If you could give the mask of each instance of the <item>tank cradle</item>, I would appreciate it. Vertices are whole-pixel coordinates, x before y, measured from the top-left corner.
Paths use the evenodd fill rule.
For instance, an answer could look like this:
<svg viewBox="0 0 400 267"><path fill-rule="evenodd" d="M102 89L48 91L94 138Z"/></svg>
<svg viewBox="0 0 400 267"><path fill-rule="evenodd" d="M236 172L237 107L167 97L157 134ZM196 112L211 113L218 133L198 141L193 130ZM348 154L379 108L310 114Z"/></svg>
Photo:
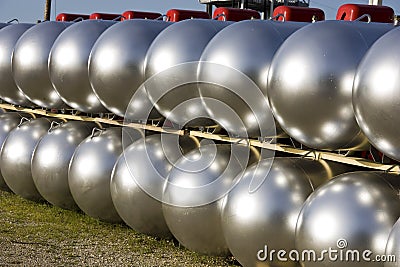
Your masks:
<svg viewBox="0 0 400 267"><path fill-rule="evenodd" d="M400 174L400 166L396 164L384 164L371 160L360 157L353 156L349 156L350 153L343 154L343 151L322 151L305 148L298 148L293 145L284 144L280 143L284 138L278 138L276 142L269 142L268 139L238 138L232 138L225 135L208 132L201 129L196 130L192 128L188 130L180 129L182 130L167 127L163 127L153 123L147 124L136 122L125 123L122 118L114 118L100 114L102 116L74 115L68 114L73 112L64 112L54 110L36 109L31 109L3 103L0 108L10 111L15 111L28 113L36 115L57 118L67 120L86 121L115 126L129 127L162 133L182 135L187 135L227 143L233 143L244 144L259 148L270 150L287 154L316 159L322 159L368 169Z"/></svg>

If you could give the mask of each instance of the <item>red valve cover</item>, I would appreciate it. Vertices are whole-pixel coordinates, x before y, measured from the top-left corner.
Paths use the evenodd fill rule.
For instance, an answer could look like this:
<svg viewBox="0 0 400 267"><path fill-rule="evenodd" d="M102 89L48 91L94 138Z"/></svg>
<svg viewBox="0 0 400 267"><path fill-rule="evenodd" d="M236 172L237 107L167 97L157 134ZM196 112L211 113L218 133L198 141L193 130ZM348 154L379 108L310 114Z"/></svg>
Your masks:
<svg viewBox="0 0 400 267"><path fill-rule="evenodd" d="M213 17L219 19L217 20L235 21L239 21L253 19L260 19L260 15L257 11L249 9L228 8L224 7L220 7L220 8L215 9L213 16Z"/></svg>
<svg viewBox="0 0 400 267"><path fill-rule="evenodd" d="M325 15L324 11L318 8L297 7L289 6L280 6L276 8L275 7L273 14L273 16L278 18L276 19L282 21L283 17L278 17L277 16L281 13L284 17L286 21L308 22L312 22L313 20L320 21L325 20Z"/></svg>
<svg viewBox="0 0 400 267"><path fill-rule="evenodd" d="M352 21L360 17L365 14L370 14L372 22L378 22L389 23L393 22L394 14L394 10L387 6L366 5L356 4L345 4L338 8L336 19L339 20L347 20Z"/></svg>
<svg viewBox="0 0 400 267"><path fill-rule="evenodd" d="M167 21L174 22L182 21L183 20L197 18L210 19L210 17L208 13L203 11L187 10L172 9L168 11L167 11L166 15L167 19Z"/></svg>

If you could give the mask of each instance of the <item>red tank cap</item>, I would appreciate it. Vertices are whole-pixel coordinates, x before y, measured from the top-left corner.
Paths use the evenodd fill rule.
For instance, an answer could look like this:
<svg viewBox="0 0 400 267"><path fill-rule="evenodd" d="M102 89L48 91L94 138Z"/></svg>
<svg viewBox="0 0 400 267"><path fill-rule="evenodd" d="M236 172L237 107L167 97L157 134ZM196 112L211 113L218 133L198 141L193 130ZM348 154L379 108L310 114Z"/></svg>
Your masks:
<svg viewBox="0 0 400 267"><path fill-rule="evenodd" d="M121 17L121 14L117 14L103 13L91 13L89 19L94 20L113 20L119 17Z"/></svg>
<svg viewBox="0 0 400 267"><path fill-rule="evenodd" d="M153 12L134 11L128 10L130 11L124 11L126 12L122 13L122 18L121 20L140 19L156 19L162 16L162 14Z"/></svg>
<svg viewBox="0 0 400 267"><path fill-rule="evenodd" d="M278 21L283 21L283 20L287 21L308 22L325 20L325 15L324 11L318 8L297 7L291 6L280 6L276 8L275 8L273 13L273 17L276 17ZM283 15L283 18L282 16L278 15Z"/></svg>
<svg viewBox="0 0 400 267"><path fill-rule="evenodd" d="M213 16L213 18L217 18L218 20L235 21L239 21L253 19L260 19L261 17L259 13L257 11L249 9L229 8L225 7L220 7L215 9Z"/></svg>
<svg viewBox="0 0 400 267"><path fill-rule="evenodd" d="M184 10L174 9L170 9L172 10L168 10L166 14L167 20L168 21L172 22L176 22L188 19L200 18L205 19L210 19L210 17L208 13L203 11L189 10Z"/></svg>
<svg viewBox="0 0 400 267"><path fill-rule="evenodd" d="M393 22L394 16L394 10L387 6L366 5L358 4L345 4L340 6L336 16L336 20L346 20L351 21L355 20L365 14L371 15L371 21L374 22L390 23ZM361 20L366 22L367 18Z"/></svg>
<svg viewBox="0 0 400 267"><path fill-rule="evenodd" d="M56 16L56 21L72 21L76 19L81 18L85 20L85 19L89 19L89 15L83 14L77 14L65 13L61 13Z"/></svg>

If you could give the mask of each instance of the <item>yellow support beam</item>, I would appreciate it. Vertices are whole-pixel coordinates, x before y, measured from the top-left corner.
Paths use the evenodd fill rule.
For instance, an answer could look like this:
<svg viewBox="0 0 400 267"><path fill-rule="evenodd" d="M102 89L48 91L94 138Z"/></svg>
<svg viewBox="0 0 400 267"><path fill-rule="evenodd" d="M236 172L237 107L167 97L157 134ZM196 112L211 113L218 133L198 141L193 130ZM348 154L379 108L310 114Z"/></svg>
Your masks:
<svg viewBox="0 0 400 267"><path fill-rule="evenodd" d="M166 128L154 125L135 123L129 123L127 124L121 121L105 118L55 113L49 112L42 109L36 109L22 108L7 104L0 104L1 109L23 112L43 116L51 117L66 120L71 120L86 121L124 127L129 127L163 133L182 135L188 134L195 137L223 142L243 144L265 149L286 153L299 156L317 159L322 159L326 160L374 170L400 174L400 167L397 165L392 165L382 164L361 158L351 157L336 153L323 151L307 150L292 147L287 145L268 142L264 142L254 139L248 139L232 138L228 136L198 131L186 131Z"/></svg>

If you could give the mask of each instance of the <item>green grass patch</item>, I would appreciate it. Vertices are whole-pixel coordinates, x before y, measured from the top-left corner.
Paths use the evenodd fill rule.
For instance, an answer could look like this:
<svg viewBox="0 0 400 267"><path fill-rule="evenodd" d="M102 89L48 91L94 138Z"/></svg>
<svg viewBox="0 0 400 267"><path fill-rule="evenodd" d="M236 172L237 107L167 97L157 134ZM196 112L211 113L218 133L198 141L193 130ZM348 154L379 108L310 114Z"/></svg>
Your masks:
<svg viewBox="0 0 400 267"><path fill-rule="evenodd" d="M226 258L202 256L184 249L175 241L158 239L138 233L123 224L111 224L99 221L80 212L64 210L46 203L37 203L25 200L11 193L0 191L0 251L4 252L0 256L0 264L28 264L34 266L34 260L36 255L37 265L46 264L50 266L74 266L78 265L85 266L152 266L238 266L232 257ZM7 249L11 244L13 248Z"/></svg>

